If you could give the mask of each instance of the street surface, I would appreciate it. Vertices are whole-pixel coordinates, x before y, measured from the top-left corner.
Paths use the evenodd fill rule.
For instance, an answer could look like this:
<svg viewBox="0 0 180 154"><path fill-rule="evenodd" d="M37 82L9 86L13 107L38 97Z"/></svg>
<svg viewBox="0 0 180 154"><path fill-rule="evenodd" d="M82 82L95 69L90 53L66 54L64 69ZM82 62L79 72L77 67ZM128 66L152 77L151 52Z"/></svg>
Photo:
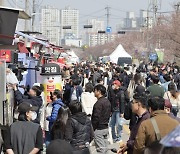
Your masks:
<svg viewBox="0 0 180 154"><path fill-rule="evenodd" d="M119 149L120 144L125 143L126 143L127 139L128 141L130 131L129 130L129 125L124 125L123 128L122 138L122 142L118 143L114 143L109 145L108 149L115 148L115 149ZM97 154L96 149L95 151L95 146L91 146L90 149L91 154ZM109 149L108 154L113 154L113 151L112 153Z"/></svg>

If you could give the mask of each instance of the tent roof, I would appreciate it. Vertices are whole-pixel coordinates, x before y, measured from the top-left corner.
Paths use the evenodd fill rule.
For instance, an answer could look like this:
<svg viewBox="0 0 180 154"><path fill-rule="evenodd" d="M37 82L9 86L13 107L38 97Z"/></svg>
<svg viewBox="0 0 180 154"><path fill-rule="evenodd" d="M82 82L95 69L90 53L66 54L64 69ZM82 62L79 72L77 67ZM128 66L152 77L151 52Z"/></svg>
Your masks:
<svg viewBox="0 0 180 154"><path fill-rule="evenodd" d="M73 57L71 58L78 58L78 57L75 53L74 51L68 51L70 52L66 52Z"/></svg>
<svg viewBox="0 0 180 154"><path fill-rule="evenodd" d="M125 50L121 44L119 44L115 50L110 54L110 58L115 57L117 58L122 57L132 58L131 55L128 54Z"/></svg>

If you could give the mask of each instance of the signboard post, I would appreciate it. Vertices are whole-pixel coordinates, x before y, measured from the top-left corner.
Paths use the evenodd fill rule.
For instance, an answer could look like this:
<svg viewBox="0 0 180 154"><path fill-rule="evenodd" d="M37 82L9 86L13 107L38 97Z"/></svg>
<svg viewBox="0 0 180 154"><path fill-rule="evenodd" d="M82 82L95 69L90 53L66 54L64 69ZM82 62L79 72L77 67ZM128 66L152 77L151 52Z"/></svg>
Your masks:
<svg viewBox="0 0 180 154"><path fill-rule="evenodd" d="M1 74L0 81L0 124L5 124L5 112L4 114L5 109L6 95L6 62L1 60L0 61L0 76Z"/></svg>
<svg viewBox="0 0 180 154"><path fill-rule="evenodd" d="M56 89L62 90L62 84L61 86L62 81L60 80L62 80L61 76L60 67L58 64L52 63L48 63L42 66L42 70L41 75L43 79L42 83L44 87L45 100L46 104L47 102L51 102L50 96L50 92L52 92Z"/></svg>

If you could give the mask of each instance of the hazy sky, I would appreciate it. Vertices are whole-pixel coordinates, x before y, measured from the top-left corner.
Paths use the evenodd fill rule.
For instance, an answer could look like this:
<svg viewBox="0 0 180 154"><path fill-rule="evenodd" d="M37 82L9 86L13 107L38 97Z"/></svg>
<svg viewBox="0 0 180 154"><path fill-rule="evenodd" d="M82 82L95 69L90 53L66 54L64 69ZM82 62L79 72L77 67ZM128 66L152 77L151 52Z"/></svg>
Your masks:
<svg viewBox="0 0 180 154"><path fill-rule="evenodd" d="M62 9L66 7L66 6L70 6L71 8L78 9L80 14L80 29L82 29L83 25L87 24L87 19L94 19L92 18L100 19L105 21L105 27L106 25L106 15L105 17L106 12L105 7L109 6L110 8L110 26L114 27L113 28L113 31L115 31L115 25L119 23L122 18L125 18L127 10L128 11L134 11L136 14L136 18L137 16L138 18L140 9L145 9L145 11L148 7L148 1L150 0L36 0L36 3L41 4L41 6L49 5L59 9ZM162 9L157 11L172 11L173 9L173 5L179 1L179 0L158 0L159 2L161 1L161 8L160 7L158 8ZM17 1L17 6L20 8L24 9L24 4L23 6L25 0L3 0L12 7L16 5L15 4ZM32 0L29 0L30 4L30 8L32 5Z"/></svg>
<svg viewBox="0 0 180 154"><path fill-rule="evenodd" d="M94 18L98 18L104 20L106 19L105 14L106 14L105 7L108 5L110 8L111 6L110 11L111 15L110 16L110 24L115 25L119 19L124 18L126 14L125 12L128 11L134 11L136 14L136 16L139 16L139 10L142 9L147 9L148 5L148 0L43 0L42 6L43 5L50 5L60 9L65 8L65 6L69 6L72 8L78 9L80 12L80 25L86 24L87 19ZM173 4L177 3L178 0L158 0L161 1L161 10L158 11L169 11L173 10L172 5L173 7ZM40 1L42 0L38 0Z"/></svg>

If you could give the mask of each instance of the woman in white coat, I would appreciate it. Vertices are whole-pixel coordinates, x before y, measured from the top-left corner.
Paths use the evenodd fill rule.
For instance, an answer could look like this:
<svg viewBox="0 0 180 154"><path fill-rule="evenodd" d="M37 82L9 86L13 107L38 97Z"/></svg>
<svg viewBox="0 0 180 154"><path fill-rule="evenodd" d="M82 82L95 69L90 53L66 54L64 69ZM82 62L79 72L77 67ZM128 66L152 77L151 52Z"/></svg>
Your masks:
<svg viewBox="0 0 180 154"><path fill-rule="evenodd" d="M85 86L85 92L82 93L81 98L83 111L88 115L90 115L88 116L92 115L92 113L93 107L97 100L97 99L94 95L93 89L95 88L93 87L92 83L87 83Z"/></svg>

